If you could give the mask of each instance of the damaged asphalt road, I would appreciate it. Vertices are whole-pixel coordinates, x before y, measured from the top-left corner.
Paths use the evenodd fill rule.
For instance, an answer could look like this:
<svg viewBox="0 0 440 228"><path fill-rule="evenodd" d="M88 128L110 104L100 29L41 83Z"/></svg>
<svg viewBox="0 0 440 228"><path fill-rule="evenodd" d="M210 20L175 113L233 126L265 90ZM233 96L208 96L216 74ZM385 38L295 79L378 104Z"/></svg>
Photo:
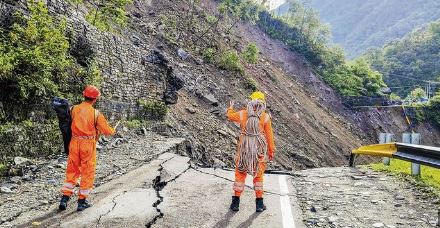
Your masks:
<svg viewBox="0 0 440 228"><path fill-rule="evenodd" d="M190 158L171 153L164 153L151 162L120 177L104 184L96 188L91 200L94 206L82 212L76 212L76 202L71 200L68 208L65 212L57 213L57 205L53 205L49 212L38 217L28 218L26 223L19 226L27 227L36 222L41 227L176 227L176 223L180 227L251 227L264 226L283 227L283 221L280 204L280 195L278 178L273 175L266 175L267 191L265 200L268 210L259 214L255 213L255 204L251 178L247 178L247 187L242 198L241 210L236 213L229 212L228 208L231 198L234 173L226 170L205 168L200 168L190 165Z"/></svg>
<svg viewBox="0 0 440 228"><path fill-rule="evenodd" d="M67 211L61 213L57 212L57 204L52 205L51 209L38 216L21 217L22 223L15 223L13 227L28 227L35 223L42 227L150 227L154 228L169 227L278 227L286 228L307 227L433 227L437 223L435 207L422 197L417 197L417 191L405 183L391 176L367 170L342 167L315 169L295 172L295 176L265 174L265 203L268 209L262 213L255 213L255 197L252 188L252 177L246 179L246 188L241 198L240 211L235 213L228 210L231 199L234 172L229 170L197 167L191 163L189 158L170 152L166 152L142 166L96 188L91 200L94 206L82 212L76 212L76 202L72 200Z"/></svg>
<svg viewBox="0 0 440 228"><path fill-rule="evenodd" d="M76 202L71 200L67 212L53 213L57 209L57 205L53 206L52 213L44 215L39 218L34 218L26 224L20 225L24 227L29 226L33 222L38 222L43 227L118 227L125 223L129 227L141 227L150 226L163 214L156 207L162 199L160 195L160 190L157 186L160 182L164 187L167 182L171 181L176 178L189 168L189 158L170 153L164 153L150 163L132 171L95 189L92 199L93 207L90 208L83 212L76 212Z"/></svg>

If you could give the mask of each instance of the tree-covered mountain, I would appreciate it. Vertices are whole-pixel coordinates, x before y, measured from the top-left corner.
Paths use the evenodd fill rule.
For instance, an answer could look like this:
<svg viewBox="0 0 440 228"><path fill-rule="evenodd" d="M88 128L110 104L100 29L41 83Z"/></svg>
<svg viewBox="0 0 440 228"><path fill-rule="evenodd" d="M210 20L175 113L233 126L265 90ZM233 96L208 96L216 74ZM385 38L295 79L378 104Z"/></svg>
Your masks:
<svg viewBox="0 0 440 228"><path fill-rule="evenodd" d="M307 4L318 11L323 21L329 23L332 27L332 33L335 42L341 44L351 58L358 56L371 47L381 47L388 42L397 38L401 38L416 28L436 20L440 18L440 1L436 0L367 0L306 0Z"/></svg>
<svg viewBox="0 0 440 228"><path fill-rule="evenodd" d="M374 69L382 73L386 82L395 92L401 96L406 97L409 92L417 87L425 88L427 81L437 81L440 74L440 20L427 25L412 32L400 40L396 40L384 46L384 48L371 50L365 55L367 59L371 64Z"/></svg>
<svg viewBox="0 0 440 228"><path fill-rule="evenodd" d="M292 50L302 55L315 69L321 76L323 80L343 96L382 96L382 89L386 87L381 74L372 70L368 64L362 59L350 62L346 60L345 53L340 47L336 46L330 41L331 33L328 25L321 23L318 13L314 10L302 2L295 0L287 0L284 4L280 6L275 14L271 15L264 12L260 13L259 18L256 22L260 28L272 37L281 41L288 45ZM267 2L259 2L267 7ZM234 3L234 0L226 0L224 1ZM286 11L280 14L280 10ZM241 4L239 4L238 10Z"/></svg>

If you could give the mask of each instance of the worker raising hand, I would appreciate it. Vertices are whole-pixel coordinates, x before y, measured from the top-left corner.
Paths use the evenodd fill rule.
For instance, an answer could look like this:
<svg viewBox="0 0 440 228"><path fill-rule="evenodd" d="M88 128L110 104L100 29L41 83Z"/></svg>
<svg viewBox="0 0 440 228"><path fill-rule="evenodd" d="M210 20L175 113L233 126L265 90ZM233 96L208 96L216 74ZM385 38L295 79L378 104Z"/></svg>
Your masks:
<svg viewBox="0 0 440 228"><path fill-rule="evenodd" d="M273 158L275 149L270 115L266 111L265 95L261 92L254 92L250 97L251 101L247 105L246 109L238 111L234 111L234 102L231 100L227 113L227 118L231 121L238 123L241 129L239 142L235 160L235 180L233 188L234 192L230 209L237 212L239 209L240 196L244 189L245 185L245 180L248 173L254 177L253 181L256 197L256 212L263 212L266 208L263 202L263 178L266 165L265 160L266 154L271 161Z"/></svg>

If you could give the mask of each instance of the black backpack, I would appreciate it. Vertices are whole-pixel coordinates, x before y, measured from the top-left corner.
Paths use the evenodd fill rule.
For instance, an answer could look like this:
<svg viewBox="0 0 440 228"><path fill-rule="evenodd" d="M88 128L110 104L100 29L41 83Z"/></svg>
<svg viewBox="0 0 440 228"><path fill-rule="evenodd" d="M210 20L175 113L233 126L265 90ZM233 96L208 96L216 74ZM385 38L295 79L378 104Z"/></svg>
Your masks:
<svg viewBox="0 0 440 228"><path fill-rule="evenodd" d="M59 123L59 127L62 134L64 145L64 152L69 155L69 145L72 137L72 133L71 128L72 121L71 110L72 112L74 106L71 106L68 101L68 100L63 98L55 97L52 102L52 106L53 108L57 114L58 119ZM99 111L95 109L94 116L94 121L95 129L97 129L97 119L99 115Z"/></svg>
<svg viewBox="0 0 440 228"><path fill-rule="evenodd" d="M52 102L52 106L55 111L57 114L58 119L59 123L59 127L62 134L64 145L64 151L67 155L69 152L69 146L71 139L72 135L71 128L72 119L71 121L71 106L68 101L68 100L63 98L55 97Z"/></svg>

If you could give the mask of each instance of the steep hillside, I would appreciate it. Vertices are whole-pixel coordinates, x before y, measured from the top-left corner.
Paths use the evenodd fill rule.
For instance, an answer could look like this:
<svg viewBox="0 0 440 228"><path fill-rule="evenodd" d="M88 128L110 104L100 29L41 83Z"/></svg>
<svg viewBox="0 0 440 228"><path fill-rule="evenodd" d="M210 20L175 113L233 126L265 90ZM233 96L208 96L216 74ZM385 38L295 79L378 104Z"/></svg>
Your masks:
<svg viewBox="0 0 440 228"><path fill-rule="evenodd" d="M330 23L335 42L341 44L352 58L358 56L371 47L381 47L387 42L402 37L414 29L427 23L436 20L440 18L440 2L435 0L417 0L411 1L389 0L371 0L367 1L359 0L311 0L310 5L319 11L322 19L326 22Z"/></svg>
<svg viewBox="0 0 440 228"><path fill-rule="evenodd" d="M203 0L199 5L192 1L177 1L167 0L135 1L128 8L129 19L127 26L111 32L99 30L85 19L87 8L82 5L71 5L65 1L47 1L52 16L66 16L71 36L70 41L77 59L81 60L85 53L94 58L103 78L102 86L103 96L98 108L114 122L120 118L132 121L139 120L142 108L139 104L140 99L166 102L170 111L163 122L149 119L147 124L135 127L141 132L156 131L163 135L183 137L190 141L186 152L195 161L203 165L223 165L232 166L235 152L238 128L225 120L224 111L230 99L238 102L237 108L243 107L247 97L255 87L267 93L269 109L273 117L277 151L274 168L295 169L313 167L345 165L351 149L366 143L376 142L377 132L394 130L397 135L407 129L399 114L373 110L358 113L345 109L336 93L320 79L303 56L293 52L284 44L270 38L256 26L225 15L213 20L212 15L220 15L217 1ZM13 144L17 150L5 149L4 155L9 159L16 155L34 156L44 154L44 150L23 151L18 149L41 142L41 139L32 141L33 135L48 134L35 131L29 137L16 141L4 136L14 134L14 129L3 132L3 142ZM239 64L230 69L230 57L236 52L242 54L253 41L260 51L257 64L249 63L240 58ZM33 112L28 112L29 121L38 127L39 121L55 120L53 115L37 115ZM2 2L1 14L24 8L23 2L8 3ZM439 141L439 135L435 129L426 142L432 144ZM36 112L42 114L49 112L47 105ZM52 146L61 145L59 138L50 141ZM220 58L213 62L211 57Z"/></svg>

